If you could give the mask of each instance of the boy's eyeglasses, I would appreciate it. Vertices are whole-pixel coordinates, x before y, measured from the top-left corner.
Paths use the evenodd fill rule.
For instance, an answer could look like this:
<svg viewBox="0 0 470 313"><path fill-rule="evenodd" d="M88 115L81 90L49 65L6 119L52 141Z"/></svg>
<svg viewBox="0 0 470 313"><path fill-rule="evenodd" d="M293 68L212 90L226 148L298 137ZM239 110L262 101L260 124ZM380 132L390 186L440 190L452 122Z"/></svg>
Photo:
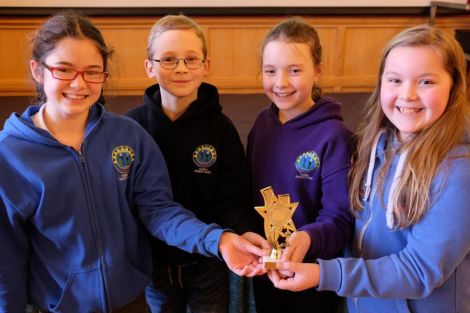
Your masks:
<svg viewBox="0 0 470 313"><path fill-rule="evenodd" d="M199 69L206 60L204 59L197 58L193 57L182 58L170 57L163 57L165 58L157 59L153 59L153 61L158 62L162 68L167 69L175 69L178 65L180 61L183 61L186 67L191 70Z"/></svg>
<svg viewBox="0 0 470 313"><path fill-rule="evenodd" d="M108 72L93 71L89 70L85 71L80 71L72 68L48 66L48 65L43 63L43 66L50 71L52 75L55 79L67 81L71 81L75 80L78 75L81 74L85 82L92 83L101 83L105 82L109 74Z"/></svg>

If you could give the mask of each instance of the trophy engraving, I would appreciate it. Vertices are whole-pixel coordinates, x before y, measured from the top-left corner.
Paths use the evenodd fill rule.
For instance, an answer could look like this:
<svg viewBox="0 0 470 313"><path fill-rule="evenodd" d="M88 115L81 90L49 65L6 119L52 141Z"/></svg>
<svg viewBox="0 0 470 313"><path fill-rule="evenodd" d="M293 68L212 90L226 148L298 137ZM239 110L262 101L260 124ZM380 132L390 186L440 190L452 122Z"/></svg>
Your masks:
<svg viewBox="0 0 470 313"><path fill-rule="evenodd" d="M287 245L286 240L296 229L292 220L292 216L298 206L298 202L290 203L290 194L284 194L276 196L271 186L269 186L260 190L264 200L264 206L255 207L255 210L264 218L264 230L266 238L272 246L271 256L263 258L263 264L266 269L275 269L276 265L275 262L279 261L282 255L282 251Z"/></svg>

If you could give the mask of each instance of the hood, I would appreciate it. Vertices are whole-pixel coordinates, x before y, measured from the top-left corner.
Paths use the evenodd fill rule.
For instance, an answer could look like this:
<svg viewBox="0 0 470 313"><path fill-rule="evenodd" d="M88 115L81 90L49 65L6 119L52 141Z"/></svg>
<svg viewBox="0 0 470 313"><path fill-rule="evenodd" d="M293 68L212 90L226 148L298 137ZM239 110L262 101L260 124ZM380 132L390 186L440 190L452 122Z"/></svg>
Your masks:
<svg viewBox="0 0 470 313"><path fill-rule="evenodd" d="M174 122L182 121L196 117L202 114L206 115L208 114L221 112L222 108L219 102L219 95L216 87L207 83L202 83L198 90L197 99L189 105L186 111L179 117ZM145 90L144 97L144 105L146 106L164 121L171 122L162 110L162 103L159 83L155 84Z"/></svg>
<svg viewBox="0 0 470 313"><path fill-rule="evenodd" d="M279 120L278 115L279 110L273 102L269 108L268 107L270 117L273 123L275 123L279 127L292 130L296 130L311 126L315 124L319 124L326 120L336 119L342 121L341 112L341 108L342 104L338 102L338 101L331 97L324 96L318 99L314 106L308 111L300 115L295 118L290 120L284 124L281 124Z"/></svg>
<svg viewBox="0 0 470 313"><path fill-rule="evenodd" d="M26 109L23 114L12 113L5 123L2 133L9 136L16 137L20 139L43 144L56 146L61 144L47 131L37 127L34 124L31 117L38 112L41 106L39 105L33 105ZM91 107L89 118L87 125L85 137L89 134L96 124L99 119L101 119L105 111L104 107L100 104L96 104Z"/></svg>

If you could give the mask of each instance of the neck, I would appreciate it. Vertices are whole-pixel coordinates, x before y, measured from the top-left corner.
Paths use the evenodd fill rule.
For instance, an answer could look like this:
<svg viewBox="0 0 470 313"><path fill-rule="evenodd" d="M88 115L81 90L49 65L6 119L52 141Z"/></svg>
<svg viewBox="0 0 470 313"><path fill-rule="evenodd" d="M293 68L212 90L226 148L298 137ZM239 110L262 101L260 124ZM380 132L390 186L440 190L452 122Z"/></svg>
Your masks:
<svg viewBox="0 0 470 313"><path fill-rule="evenodd" d="M43 117L44 123L51 135L55 138L60 142L64 144L72 147L76 150L80 149L82 144L85 133L86 128L86 124L88 117L88 113L75 116L65 116L56 112L47 109L47 106L46 106L43 113Z"/></svg>
<svg viewBox="0 0 470 313"><path fill-rule="evenodd" d="M186 111L190 104L196 100L196 97L184 97L180 98L172 96L166 96L165 98L162 92L162 109L164 113L171 121L175 121L177 119Z"/></svg>

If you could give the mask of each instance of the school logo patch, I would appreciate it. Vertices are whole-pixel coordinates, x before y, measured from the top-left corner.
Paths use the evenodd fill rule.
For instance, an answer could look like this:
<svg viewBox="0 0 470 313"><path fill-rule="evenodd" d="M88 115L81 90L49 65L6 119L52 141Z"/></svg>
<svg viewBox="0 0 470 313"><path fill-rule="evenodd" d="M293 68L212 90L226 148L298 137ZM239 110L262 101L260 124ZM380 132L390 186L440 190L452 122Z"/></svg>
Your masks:
<svg viewBox="0 0 470 313"><path fill-rule="evenodd" d="M131 147L127 146L119 146L114 148L112 152L112 161L115 168L120 175L119 180L123 181L127 179L130 171L131 166L134 160L135 155L134 151Z"/></svg>
<svg viewBox="0 0 470 313"><path fill-rule="evenodd" d="M194 164L199 168L195 169L196 174L197 173L211 174L211 171L208 169L217 161L217 153L215 148L211 145L206 144L198 147L196 149L193 153L192 157Z"/></svg>
<svg viewBox="0 0 470 313"><path fill-rule="evenodd" d="M313 151L306 151L301 154L296 158L295 165L296 168L299 173L296 177L296 178L312 180L311 173L320 166L320 160L317 154Z"/></svg>

